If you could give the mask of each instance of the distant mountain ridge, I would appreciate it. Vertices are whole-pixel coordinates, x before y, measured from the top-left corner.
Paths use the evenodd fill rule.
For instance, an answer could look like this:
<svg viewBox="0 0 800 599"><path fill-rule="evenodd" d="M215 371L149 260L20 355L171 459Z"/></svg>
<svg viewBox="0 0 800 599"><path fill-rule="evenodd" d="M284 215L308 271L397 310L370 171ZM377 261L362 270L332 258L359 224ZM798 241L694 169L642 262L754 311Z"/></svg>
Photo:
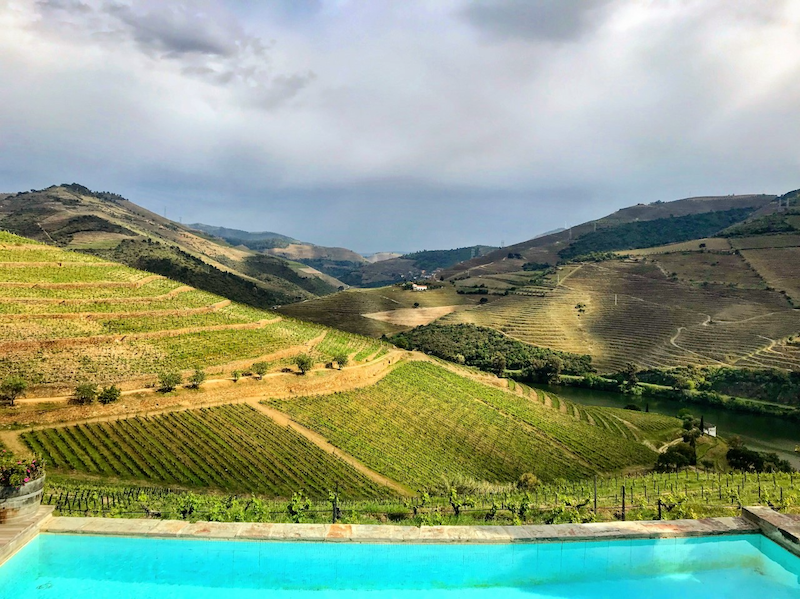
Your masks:
<svg viewBox="0 0 800 599"><path fill-rule="evenodd" d="M89 253L172 278L204 290L225 295L231 299L259 307L267 307L299 301L334 292L342 284L305 266L274 257L261 256L252 250L233 247L228 243L154 213L113 192L95 192L80 184L73 183L52 186L45 189L4 195L0 200L0 228L48 244Z"/></svg>

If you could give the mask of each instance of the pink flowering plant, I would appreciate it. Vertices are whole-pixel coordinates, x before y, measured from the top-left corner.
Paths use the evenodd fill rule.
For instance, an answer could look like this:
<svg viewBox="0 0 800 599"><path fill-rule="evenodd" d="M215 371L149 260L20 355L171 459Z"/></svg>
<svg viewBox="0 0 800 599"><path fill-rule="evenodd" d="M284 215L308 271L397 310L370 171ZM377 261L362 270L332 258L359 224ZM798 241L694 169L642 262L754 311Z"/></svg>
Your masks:
<svg viewBox="0 0 800 599"><path fill-rule="evenodd" d="M18 488L27 483L42 477L45 473L44 462L40 459L35 457L31 458L19 458L15 456L10 452L6 450L0 450L0 487L9 487Z"/></svg>

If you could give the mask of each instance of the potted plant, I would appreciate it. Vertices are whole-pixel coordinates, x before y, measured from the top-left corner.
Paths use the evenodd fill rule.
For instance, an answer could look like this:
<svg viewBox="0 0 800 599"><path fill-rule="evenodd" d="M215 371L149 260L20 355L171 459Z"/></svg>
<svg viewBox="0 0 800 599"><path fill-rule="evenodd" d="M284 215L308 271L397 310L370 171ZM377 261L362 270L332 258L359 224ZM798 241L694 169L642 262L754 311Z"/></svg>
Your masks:
<svg viewBox="0 0 800 599"><path fill-rule="evenodd" d="M5 450L0 450L0 524L16 522L30 518L36 513L40 505L43 492L45 477L44 462L38 458L19 458Z"/></svg>

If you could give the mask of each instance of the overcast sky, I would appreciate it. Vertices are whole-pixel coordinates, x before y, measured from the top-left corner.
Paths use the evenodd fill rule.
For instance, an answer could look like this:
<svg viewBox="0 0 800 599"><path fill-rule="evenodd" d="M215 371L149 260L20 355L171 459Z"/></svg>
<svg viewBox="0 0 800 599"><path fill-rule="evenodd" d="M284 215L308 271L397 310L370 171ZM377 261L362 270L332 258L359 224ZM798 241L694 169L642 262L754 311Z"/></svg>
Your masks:
<svg viewBox="0 0 800 599"><path fill-rule="evenodd" d="M272 230L323 245L341 245L360 251L428 249L517 242L565 224L576 224L631 204L699 195L758 192L779 193L800 187L800 0L772 1L440 0L322 0L169 2L112 0L0 0L0 191L14 191L74 181L94 189L113 191L172 218L253 230Z"/></svg>

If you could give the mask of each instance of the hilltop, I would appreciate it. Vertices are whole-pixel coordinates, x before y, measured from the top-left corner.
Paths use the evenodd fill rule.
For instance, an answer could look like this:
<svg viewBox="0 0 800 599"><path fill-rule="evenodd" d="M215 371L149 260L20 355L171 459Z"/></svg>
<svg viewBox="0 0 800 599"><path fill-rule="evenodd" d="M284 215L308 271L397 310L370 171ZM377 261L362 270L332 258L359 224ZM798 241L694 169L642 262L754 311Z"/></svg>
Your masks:
<svg viewBox="0 0 800 599"><path fill-rule="evenodd" d="M7 233L0 233L0 380L21 376L30 386L16 407L0 406L0 441L14 451L33 450L47 458L51 473L68 480L209 488L284 498L301 489L320 499L336 486L349 498L408 495L415 485L433 485L440 476L467 476L493 483L511 485L525 472L535 472L542 480L575 479L597 473L648 469L655 461L655 448L677 436L680 422L672 418L603 408L582 408L547 394L468 368L454 366L419 353L401 351L381 341L307 323L243 305L169 279L83 253L56 248ZM101 404L93 401L92 386L120 389L122 395ZM190 389L187 381L199 371L208 377ZM294 361L300 354L309 358L302 372ZM393 467L380 456L398 455ZM165 375L179 375L169 387Z"/></svg>
<svg viewBox="0 0 800 599"><path fill-rule="evenodd" d="M533 264L554 266L565 258L575 257L586 252L628 249L626 236L632 234L652 246L688 240L713 234L725 227L726 216L703 224L704 216L713 213L726 213L730 224L744 220L749 216L771 204L777 196L760 194L756 195L696 197L668 202L658 202L637 205L622 209L608 216L548 235L539 236L527 241L512 245L456 265L443 273L444 278L457 278L471 275L474 268L476 274L494 274L520 271L525 264ZM580 251L571 248L580 240L582 245ZM671 221L682 218L678 227Z"/></svg>
<svg viewBox="0 0 800 599"><path fill-rule="evenodd" d="M289 303L334 292L342 283L305 265L259 254L246 248L237 247L149 211L116 194L105 192L94 192L78 184L70 184L6 195L0 202L0 229L60 247L77 250L177 279L184 283L258 307Z"/></svg>

